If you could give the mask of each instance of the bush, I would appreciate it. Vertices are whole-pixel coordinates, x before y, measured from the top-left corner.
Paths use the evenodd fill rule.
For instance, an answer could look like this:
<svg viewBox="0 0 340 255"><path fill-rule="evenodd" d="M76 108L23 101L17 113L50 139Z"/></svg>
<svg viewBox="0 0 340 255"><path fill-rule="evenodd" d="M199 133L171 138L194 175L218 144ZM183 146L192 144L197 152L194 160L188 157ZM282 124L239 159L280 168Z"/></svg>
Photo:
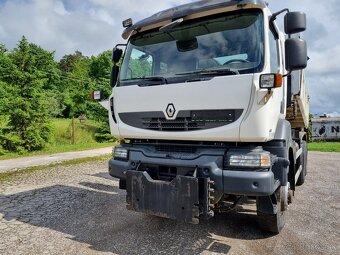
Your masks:
<svg viewBox="0 0 340 255"><path fill-rule="evenodd" d="M4 155L8 152L7 151L3 149L1 145L0 146L0 156Z"/></svg>
<svg viewBox="0 0 340 255"><path fill-rule="evenodd" d="M101 123L96 132L95 137L97 142L115 142L117 139L111 135L109 125L108 123Z"/></svg>

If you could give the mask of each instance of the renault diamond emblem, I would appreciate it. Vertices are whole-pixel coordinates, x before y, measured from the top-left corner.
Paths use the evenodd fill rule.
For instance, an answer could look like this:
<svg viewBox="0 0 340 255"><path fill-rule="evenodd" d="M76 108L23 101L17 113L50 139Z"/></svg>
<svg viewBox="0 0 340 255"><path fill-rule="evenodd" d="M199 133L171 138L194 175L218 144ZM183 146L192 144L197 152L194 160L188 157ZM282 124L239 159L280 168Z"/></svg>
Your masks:
<svg viewBox="0 0 340 255"><path fill-rule="evenodd" d="M166 113L169 118L172 118L174 115L176 111L176 110L173 104L172 103L168 104L168 105L166 109Z"/></svg>

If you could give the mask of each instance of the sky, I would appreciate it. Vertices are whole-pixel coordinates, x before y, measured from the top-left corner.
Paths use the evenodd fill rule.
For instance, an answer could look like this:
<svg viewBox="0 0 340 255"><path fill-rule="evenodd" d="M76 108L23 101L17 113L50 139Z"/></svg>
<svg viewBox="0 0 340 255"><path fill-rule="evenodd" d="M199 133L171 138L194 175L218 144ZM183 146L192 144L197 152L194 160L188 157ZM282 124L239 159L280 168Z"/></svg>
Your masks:
<svg viewBox="0 0 340 255"><path fill-rule="evenodd" d="M121 24L122 20L131 17L135 22L164 9L178 5L191 2L190 0L164 0L160 1L150 0L24 0L0 0L0 42L6 45L9 49L13 49L24 34L29 41L35 43L48 50L55 51L56 60L67 54L72 54L75 50L79 50L85 55L97 55L105 50L112 49L115 44L124 42L121 36L123 29ZM337 0L322 1L318 0L287 0L283 1L275 0L267 0L271 11L275 12L287 7L292 11L304 11L307 15L307 31L302 35L307 40L309 61L306 71L306 79L310 95L311 113L316 114L327 113L331 115L340 115L340 34L338 30L340 25L340 6ZM281 23L283 15L277 19Z"/></svg>

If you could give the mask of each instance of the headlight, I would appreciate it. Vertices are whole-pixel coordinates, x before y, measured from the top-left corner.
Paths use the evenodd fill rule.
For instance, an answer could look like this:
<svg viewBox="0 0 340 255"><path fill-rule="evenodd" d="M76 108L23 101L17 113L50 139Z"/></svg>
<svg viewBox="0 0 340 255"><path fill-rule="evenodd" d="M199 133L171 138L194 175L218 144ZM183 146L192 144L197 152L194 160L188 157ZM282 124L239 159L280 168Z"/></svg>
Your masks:
<svg viewBox="0 0 340 255"><path fill-rule="evenodd" d="M263 168L267 168L271 167L271 160L270 153L262 150L256 149L252 151L232 150L227 153L227 160L228 166L235 167L252 167Z"/></svg>
<svg viewBox="0 0 340 255"><path fill-rule="evenodd" d="M128 158L128 149L123 147L114 147L113 150L113 158L116 159L120 159L127 160Z"/></svg>

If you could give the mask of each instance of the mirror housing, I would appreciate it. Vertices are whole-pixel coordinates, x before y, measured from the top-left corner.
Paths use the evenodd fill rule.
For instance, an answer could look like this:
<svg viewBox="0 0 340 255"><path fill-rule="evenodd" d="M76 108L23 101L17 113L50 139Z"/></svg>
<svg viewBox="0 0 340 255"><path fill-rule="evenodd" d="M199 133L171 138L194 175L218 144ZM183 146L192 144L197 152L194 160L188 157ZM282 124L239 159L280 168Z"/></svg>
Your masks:
<svg viewBox="0 0 340 255"><path fill-rule="evenodd" d="M181 40L176 42L176 45L179 52L185 52L194 50L198 48L198 43L197 38L191 38L193 39L185 40Z"/></svg>
<svg viewBox="0 0 340 255"><path fill-rule="evenodd" d="M305 41L303 39L299 38L290 38L285 41L285 61L286 67L285 67L288 72L299 70L306 68L307 64L307 45Z"/></svg>
<svg viewBox="0 0 340 255"><path fill-rule="evenodd" d="M119 71L119 67L114 65L113 67L112 65L111 74L110 81L111 87L114 87L116 84L118 79Z"/></svg>
<svg viewBox="0 0 340 255"><path fill-rule="evenodd" d="M118 48L114 48L112 54L112 62L115 64L119 62L122 56L123 52L123 50Z"/></svg>
<svg viewBox="0 0 340 255"><path fill-rule="evenodd" d="M121 46L125 47L128 45L124 44L117 44L114 48L112 52L112 59L113 65L111 70L111 74L110 81L111 87L113 87L116 85L118 78L120 68L118 65L119 62L122 57L123 53L123 50L117 47Z"/></svg>
<svg viewBox="0 0 340 255"><path fill-rule="evenodd" d="M286 34L293 34L302 32L306 30L306 14L301 12L288 12L284 17L284 29Z"/></svg>

